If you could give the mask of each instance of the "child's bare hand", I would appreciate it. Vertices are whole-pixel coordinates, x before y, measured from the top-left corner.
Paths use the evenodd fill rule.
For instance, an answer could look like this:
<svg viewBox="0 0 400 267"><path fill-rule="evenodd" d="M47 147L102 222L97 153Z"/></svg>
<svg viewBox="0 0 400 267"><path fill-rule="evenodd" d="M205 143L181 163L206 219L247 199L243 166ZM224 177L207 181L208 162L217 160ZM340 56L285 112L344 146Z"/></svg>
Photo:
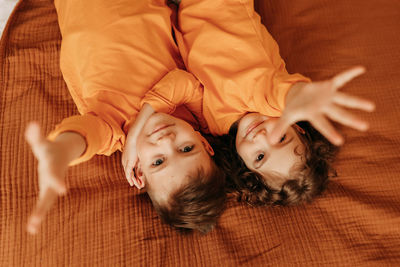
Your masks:
<svg viewBox="0 0 400 267"><path fill-rule="evenodd" d="M286 106L281 117L277 123L269 136L269 141L273 144L277 143L291 125L299 121L308 121L322 134L331 142L336 145L341 145L343 142L343 138L335 129L328 119L335 121L349 127L362 131L367 130L369 126L367 122L356 116L350 111L344 108L356 109L369 112L375 110L375 104L368 100L337 91L351 80L365 72L365 67L354 67L335 76L331 79L318 82L295 84L288 94L286 101Z"/></svg>
<svg viewBox="0 0 400 267"><path fill-rule="evenodd" d="M135 185L139 189L144 186L137 183L139 182L135 179L135 174L134 169L136 166L138 159L137 153L136 149L137 139L143 128L146 122L155 112L155 111L151 105L147 103L144 103L134 123L130 128L127 136L121 160L122 160L122 166L123 166L126 178L131 186Z"/></svg>
<svg viewBox="0 0 400 267"><path fill-rule="evenodd" d="M27 229L29 233L33 234L37 233L39 227L43 219L59 195L63 195L66 193L65 176L68 165L68 161L63 151L56 143L49 141L41 134L39 124L35 123L30 123L27 127L25 133L25 138L30 145L33 153L38 161L39 196L36 206L28 221Z"/></svg>
<svg viewBox="0 0 400 267"><path fill-rule="evenodd" d="M136 149L136 137L135 140L131 140L132 138L129 134L127 137L126 143L122 154L122 166L123 166L126 178L131 187L132 186L134 185L134 169L136 165L138 159Z"/></svg>

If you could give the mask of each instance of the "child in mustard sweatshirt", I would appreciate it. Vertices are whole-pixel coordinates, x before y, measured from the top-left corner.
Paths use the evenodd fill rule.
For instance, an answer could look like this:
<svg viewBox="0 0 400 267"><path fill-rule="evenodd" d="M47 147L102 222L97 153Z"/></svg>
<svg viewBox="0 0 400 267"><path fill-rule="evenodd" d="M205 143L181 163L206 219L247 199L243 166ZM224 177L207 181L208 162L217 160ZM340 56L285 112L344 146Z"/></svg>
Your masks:
<svg viewBox="0 0 400 267"><path fill-rule="evenodd" d="M163 100L159 99L154 105L155 109L148 105L142 105L141 101L147 91L165 75L172 70L183 66L171 33L170 10L164 1L124 1L114 2L98 0L76 1L67 1L55 0L62 40L60 59L61 71L80 114L66 118L46 137L40 133L40 126L36 123L31 123L26 130L26 137L38 162L39 186L39 200L28 222L28 231L33 234L37 232L44 217L58 196L66 193L65 178L68 167L91 159L95 154L110 155L125 146L127 132L130 128L141 129L129 131L135 142L137 157L137 174L143 179L135 185L146 190L162 219L174 227L196 229L205 232L210 230L223 210L225 198L224 185L225 174L215 164L212 157L214 153L206 139L192 127L200 129L202 124L184 107L179 107L168 114L157 112L157 108L163 106Z"/></svg>

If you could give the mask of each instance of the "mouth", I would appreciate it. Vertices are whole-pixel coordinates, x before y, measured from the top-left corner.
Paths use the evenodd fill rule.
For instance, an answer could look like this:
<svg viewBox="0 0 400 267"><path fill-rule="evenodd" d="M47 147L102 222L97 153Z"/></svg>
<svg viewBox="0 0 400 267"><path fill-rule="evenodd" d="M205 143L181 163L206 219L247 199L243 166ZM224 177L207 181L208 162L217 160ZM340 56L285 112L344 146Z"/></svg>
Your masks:
<svg viewBox="0 0 400 267"><path fill-rule="evenodd" d="M246 133L244 137L246 138L252 131L264 122L265 121L257 121L259 122L255 122L249 125L249 127L247 129Z"/></svg>
<svg viewBox="0 0 400 267"><path fill-rule="evenodd" d="M170 127L174 126L174 124L159 124L161 125L157 125L155 128L148 136L150 136L160 131Z"/></svg>

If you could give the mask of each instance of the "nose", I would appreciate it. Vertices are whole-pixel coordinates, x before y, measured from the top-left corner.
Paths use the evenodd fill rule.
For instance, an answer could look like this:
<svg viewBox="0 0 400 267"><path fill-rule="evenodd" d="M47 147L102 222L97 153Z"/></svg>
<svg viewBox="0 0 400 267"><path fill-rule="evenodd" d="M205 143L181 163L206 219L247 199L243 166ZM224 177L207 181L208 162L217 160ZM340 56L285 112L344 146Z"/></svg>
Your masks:
<svg viewBox="0 0 400 267"><path fill-rule="evenodd" d="M249 141L254 145L257 147L262 147L260 146L266 147L270 147L270 144L268 143L267 136L268 133L266 129L260 129L255 133Z"/></svg>
<svg viewBox="0 0 400 267"><path fill-rule="evenodd" d="M168 132L170 133L167 133L159 137L157 141L159 143L171 143L175 140L176 136L177 135L173 132Z"/></svg>
<svg viewBox="0 0 400 267"><path fill-rule="evenodd" d="M254 134L253 138L252 136L253 141L254 141L261 138L266 138L267 134L267 130L264 128L263 128L259 130Z"/></svg>

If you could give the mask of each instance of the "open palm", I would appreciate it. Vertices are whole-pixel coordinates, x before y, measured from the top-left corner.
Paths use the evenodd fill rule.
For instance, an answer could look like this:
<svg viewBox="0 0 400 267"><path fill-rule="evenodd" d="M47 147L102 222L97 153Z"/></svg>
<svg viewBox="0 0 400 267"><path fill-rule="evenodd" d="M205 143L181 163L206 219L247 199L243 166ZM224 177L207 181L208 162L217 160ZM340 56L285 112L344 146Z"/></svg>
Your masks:
<svg viewBox="0 0 400 267"><path fill-rule="evenodd" d="M338 91L338 89L342 87L351 80L365 72L365 67L354 67L335 76L331 79L317 82L295 84L288 93L286 101L286 106L280 118L269 136L269 140L273 144L277 143L281 137L291 125L299 121L308 121L322 134L331 142L336 145L341 145L343 142L343 138L337 131L329 121L329 119L358 130L363 131L367 130L369 126L367 122L353 114L349 109L356 109L370 112L374 110L375 106L373 102Z"/></svg>
<svg viewBox="0 0 400 267"><path fill-rule="evenodd" d="M41 134L39 125L36 123L30 123L27 127L25 133L25 137L38 161L39 196L39 198L33 212L28 220L27 231L33 234L37 233L39 227L43 219L59 195L63 195L66 193L65 176L68 166L68 161L65 156L59 148L56 143L49 141Z"/></svg>

